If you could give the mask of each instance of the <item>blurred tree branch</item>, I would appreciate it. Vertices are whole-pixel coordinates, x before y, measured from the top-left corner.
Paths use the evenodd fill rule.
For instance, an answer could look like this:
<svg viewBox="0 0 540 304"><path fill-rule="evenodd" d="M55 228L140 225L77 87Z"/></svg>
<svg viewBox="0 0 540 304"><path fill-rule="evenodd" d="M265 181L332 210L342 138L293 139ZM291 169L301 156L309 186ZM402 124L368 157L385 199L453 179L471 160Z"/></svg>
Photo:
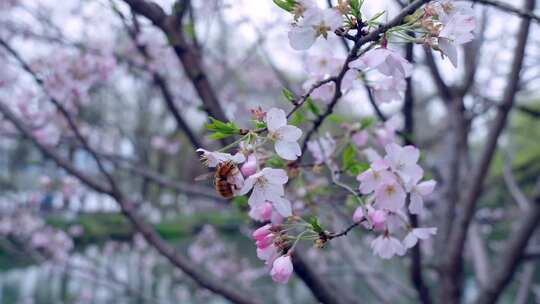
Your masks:
<svg viewBox="0 0 540 304"><path fill-rule="evenodd" d="M463 250L469 225L474 215L476 204L482 192L483 184L497 146L497 142L499 137L506 125L507 117L514 104L515 96L518 89L519 78L525 54L530 25L530 19L523 19L520 26L511 69L502 101L495 118L491 125L485 146L481 155L478 167L473 172L469 189L462 204L463 209L454 222L450 235L448 249L448 255L442 270L442 280L444 297L444 301L448 303L457 303L461 293L461 286L463 266ZM525 9L532 11L535 5L535 0L527 0Z"/></svg>

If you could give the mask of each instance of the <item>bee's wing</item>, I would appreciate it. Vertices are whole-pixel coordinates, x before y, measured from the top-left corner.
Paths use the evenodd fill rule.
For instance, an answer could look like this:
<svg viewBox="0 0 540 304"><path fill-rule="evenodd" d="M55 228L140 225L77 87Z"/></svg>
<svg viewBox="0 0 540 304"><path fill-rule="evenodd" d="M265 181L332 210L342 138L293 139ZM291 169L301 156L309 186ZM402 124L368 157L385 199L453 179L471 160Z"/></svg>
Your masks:
<svg viewBox="0 0 540 304"><path fill-rule="evenodd" d="M194 181L202 181L207 179L211 179L209 178L213 177L214 173L210 172L211 173L206 173L198 176L194 178Z"/></svg>

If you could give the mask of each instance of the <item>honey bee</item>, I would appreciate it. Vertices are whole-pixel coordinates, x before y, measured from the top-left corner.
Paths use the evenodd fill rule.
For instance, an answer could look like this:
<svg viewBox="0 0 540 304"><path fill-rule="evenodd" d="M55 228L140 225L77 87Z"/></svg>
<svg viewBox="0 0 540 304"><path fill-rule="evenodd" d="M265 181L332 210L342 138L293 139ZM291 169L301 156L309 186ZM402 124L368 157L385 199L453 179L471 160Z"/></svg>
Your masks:
<svg viewBox="0 0 540 304"><path fill-rule="evenodd" d="M217 193L222 197L226 199L231 199L234 195L234 191L239 190L242 182L243 182L243 178L236 164L231 161L222 162L218 164L214 173L204 174L194 179L197 181L200 181L209 178L213 177L214 186Z"/></svg>
<svg viewBox="0 0 540 304"><path fill-rule="evenodd" d="M234 182L234 178L240 174L238 167L234 163L229 161L218 164L214 176L214 183L216 192L224 198L228 199L232 198L234 194L233 190L239 190L237 186Z"/></svg>

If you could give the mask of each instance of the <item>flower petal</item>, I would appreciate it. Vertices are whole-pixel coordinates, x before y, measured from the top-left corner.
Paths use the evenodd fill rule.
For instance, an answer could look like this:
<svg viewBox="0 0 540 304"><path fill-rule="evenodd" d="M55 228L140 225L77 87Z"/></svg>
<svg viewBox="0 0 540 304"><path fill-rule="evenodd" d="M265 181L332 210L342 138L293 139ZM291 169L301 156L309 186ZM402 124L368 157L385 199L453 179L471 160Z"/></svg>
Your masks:
<svg viewBox="0 0 540 304"><path fill-rule="evenodd" d="M272 108L267 112L266 117L266 121L268 129L271 132L276 132L278 129L287 124L287 121L285 112L281 109L276 108Z"/></svg>
<svg viewBox="0 0 540 304"><path fill-rule="evenodd" d="M292 207L290 201L282 197L280 199L272 201L273 205L276 210L281 216L286 217L292 216Z"/></svg>
<svg viewBox="0 0 540 304"><path fill-rule="evenodd" d="M292 141L297 141L302 135L302 131L298 127L290 125L286 125L281 127L277 130L278 135L279 133L280 140L289 141L294 142Z"/></svg>
<svg viewBox="0 0 540 304"><path fill-rule="evenodd" d="M283 141L279 140L281 141L276 141L275 146L275 150L278 155L284 159L289 160L296 160L299 155L300 157L301 153L301 149L298 143L297 142L293 142Z"/></svg>

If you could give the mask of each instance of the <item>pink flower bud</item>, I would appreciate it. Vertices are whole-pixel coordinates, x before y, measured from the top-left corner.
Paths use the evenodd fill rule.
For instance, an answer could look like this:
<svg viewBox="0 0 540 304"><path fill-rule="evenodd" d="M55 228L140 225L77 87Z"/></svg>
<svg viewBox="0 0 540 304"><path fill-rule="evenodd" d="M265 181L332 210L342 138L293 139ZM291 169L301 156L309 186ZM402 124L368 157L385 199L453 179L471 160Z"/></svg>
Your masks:
<svg viewBox="0 0 540 304"><path fill-rule="evenodd" d="M261 217L263 221L268 221L271 219L273 211L272 204L268 201L264 203L262 208Z"/></svg>
<svg viewBox="0 0 540 304"><path fill-rule="evenodd" d="M274 282L278 283L283 284L287 283L293 271L293 266L290 255L285 255L278 258L274 261L273 266L270 273Z"/></svg>
<svg viewBox="0 0 540 304"><path fill-rule="evenodd" d="M242 165L240 169L242 174L246 178L256 173L257 169L257 160L255 156L255 154L251 154L247 157L247 161Z"/></svg>
<svg viewBox="0 0 540 304"><path fill-rule="evenodd" d="M380 230L384 229L384 224L386 223L387 217L386 213L382 210L376 210L372 208L368 210L368 217L370 221L373 225L374 229Z"/></svg>
<svg viewBox="0 0 540 304"><path fill-rule="evenodd" d="M273 244L273 236L271 233L260 239L257 240L256 243L257 248L262 249L266 248L267 247L272 244Z"/></svg>
<svg viewBox="0 0 540 304"><path fill-rule="evenodd" d="M362 131L354 133L351 138L353 143L358 147L362 147L363 146L367 143L368 139L368 133L366 130L362 130Z"/></svg>
<svg viewBox="0 0 540 304"><path fill-rule="evenodd" d="M355 211L353 215L353 221L357 223L362 222L360 221L364 220L364 216L363 207L361 206L359 206Z"/></svg>
<svg viewBox="0 0 540 304"><path fill-rule="evenodd" d="M272 225L268 224L257 229L252 233L252 237L256 240L261 240L263 239L270 234L271 234L271 229L270 231L271 226Z"/></svg>

